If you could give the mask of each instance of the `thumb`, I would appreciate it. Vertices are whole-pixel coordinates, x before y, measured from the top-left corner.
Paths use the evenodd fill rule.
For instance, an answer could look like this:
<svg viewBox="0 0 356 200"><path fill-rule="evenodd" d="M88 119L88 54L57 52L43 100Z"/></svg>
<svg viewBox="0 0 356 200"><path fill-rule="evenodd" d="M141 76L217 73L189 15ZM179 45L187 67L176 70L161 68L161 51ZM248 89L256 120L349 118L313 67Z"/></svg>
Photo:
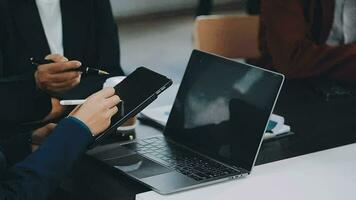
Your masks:
<svg viewBox="0 0 356 200"><path fill-rule="evenodd" d="M47 60L52 60L54 62L67 62L68 60L67 58L59 54L52 54L48 55L44 58Z"/></svg>

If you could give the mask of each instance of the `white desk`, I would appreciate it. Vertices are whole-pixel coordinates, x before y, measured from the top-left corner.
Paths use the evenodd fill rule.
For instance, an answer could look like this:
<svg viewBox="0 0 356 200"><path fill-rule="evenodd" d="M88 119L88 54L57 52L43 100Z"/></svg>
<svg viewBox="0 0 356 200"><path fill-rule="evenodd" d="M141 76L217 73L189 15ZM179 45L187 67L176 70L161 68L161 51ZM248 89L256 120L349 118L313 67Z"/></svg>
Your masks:
<svg viewBox="0 0 356 200"><path fill-rule="evenodd" d="M161 195L152 191L136 195L136 200L197 200L201 199L206 200L237 200L242 199L255 200L356 200L356 144L350 145L297 157L267 164L255 167L251 175L246 178L213 185L197 189L170 195Z"/></svg>

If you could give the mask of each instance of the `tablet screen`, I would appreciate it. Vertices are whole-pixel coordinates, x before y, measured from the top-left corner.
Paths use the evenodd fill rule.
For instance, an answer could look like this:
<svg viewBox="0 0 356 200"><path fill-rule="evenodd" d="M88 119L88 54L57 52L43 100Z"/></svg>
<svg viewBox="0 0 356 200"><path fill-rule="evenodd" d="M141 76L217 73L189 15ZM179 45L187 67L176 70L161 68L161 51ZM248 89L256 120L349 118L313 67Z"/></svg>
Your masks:
<svg viewBox="0 0 356 200"><path fill-rule="evenodd" d="M101 135L96 138L96 142L97 141L110 133L114 132L121 125L127 120L137 114L143 109L149 105L157 96L159 94L169 87L172 83L172 81L166 77L162 75L143 67L140 67L127 77L120 83L114 87L118 96L119 96L122 101L123 102L118 105L119 111L117 114L112 117L110 128Z"/></svg>

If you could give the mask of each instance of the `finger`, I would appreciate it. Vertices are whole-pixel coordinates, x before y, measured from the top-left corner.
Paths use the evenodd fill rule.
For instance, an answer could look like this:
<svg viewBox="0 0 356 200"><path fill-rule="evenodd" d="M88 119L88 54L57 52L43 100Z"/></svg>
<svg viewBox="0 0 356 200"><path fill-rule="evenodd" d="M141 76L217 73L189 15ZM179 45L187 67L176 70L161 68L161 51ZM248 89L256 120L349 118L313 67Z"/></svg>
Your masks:
<svg viewBox="0 0 356 200"><path fill-rule="evenodd" d="M52 86L53 87L63 87L71 85L74 83L80 83L81 75L75 76L70 75L72 76L67 76L67 79L63 79L66 77L59 77L59 76L54 80L49 78L48 85Z"/></svg>
<svg viewBox="0 0 356 200"><path fill-rule="evenodd" d="M105 98L105 99L113 96L114 94L115 96L115 89L113 88L106 88L104 89L103 89L100 91L94 94L95 97L98 98Z"/></svg>
<svg viewBox="0 0 356 200"><path fill-rule="evenodd" d="M60 83L56 84L54 83L50 83L52 84L48 85L46 89L50 91L57 92L63 92L71 89L78 85L80 83L80 79L73 79L73 80L69 82L64 84Z"/></svg>
<svg viewBox="0 0 356 200"><path fill-rule="evenodd" d="M118 111L118 107L116 106L114 107L113 107L110 109L109 110L110 118L115 115Z"/></svg>
<svg viewBox="0 0 356 200"><path fill-rule="evenodd" d="M76 79L72 79L74 80L67 81L63 83L53 83L47 88L54 90L52 89L59 90L63 90L68 88L70 89L76 86L80 83L80 80Z"/></svg>
<svg viewBox="0 0 356 200"><path fill-rule="evenodd" d="M44 70L47 71L52 74L65 72L79 68L81 65L82 64L78 61L69 61L67 62L53 63L41 65L37 68L40 70Z"/></svg>
<svg viewBox="0 0 356 200"><path fill-rule="evenodd" d="M72 89L77 85L79 84L76 83L72 83L74 84L62 87L47 87L47 90L54 92L59 93L65 92Z"/></svg>
<svg viewBox="0 0 356 200"><path fill-rule="evenodd" d="M48 55L44 58L47 60L52 60L54 62L67 62L68 60L67 58L62 55L58 54L51 54L49 55Z"/></svg>
<svg viewBox="0 0 356 200"><path fill-rule="evenodd" d="M120 96L115 95L107 99L106 100L105 105L106 103L107 108L111 108L115 106L121 101L119 97Z"/></svg>
<svg viewBox="0 0 356 200"><path fill-rule="evenodd" d="M47 136L54 130L57 125L58 124L52 123L49 124L45 126L46 130L45 132L45 136Z"/></svg>
<svg viewBox="0 0 356 200"><path fill-rule="evenodd" d="M73 80L79 78L80 78L81 74L79 72L71 71L72 72L67 72L55 74L50 74L48 77L49 82L57 83L61 83Z"/></svg>
<svg viewBox="0 0 356 200"><path fill-rule="evenodd" d="M47 126L48 129L52 130L56 128L57 124L53 123L49 123Z"/></svg>
<svg viewBox="0 0 356 200"><path fill-rule="evenodd" d="M35 145L33 144L31 145L32 151L33 152L35 152L39 147L39 145Z"/></svg>

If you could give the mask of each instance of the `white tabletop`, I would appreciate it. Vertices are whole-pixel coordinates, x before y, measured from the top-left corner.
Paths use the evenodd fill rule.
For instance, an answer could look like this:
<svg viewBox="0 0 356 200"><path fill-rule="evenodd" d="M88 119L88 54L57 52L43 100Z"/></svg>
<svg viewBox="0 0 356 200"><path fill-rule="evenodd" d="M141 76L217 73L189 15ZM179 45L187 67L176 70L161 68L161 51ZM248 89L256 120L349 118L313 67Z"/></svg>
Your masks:
<svg viewBox="0 0 356 200"><path fill-rule="evenodd" d="M238 199L278 200L356 200L356 144L345 146L315 153L271 163L255 167L251 175L246 178L227 182L209 186L170 195L160 195L152 191L136 195L136 200L196 200L200 199L209 200L240 200Z"/></svg>

